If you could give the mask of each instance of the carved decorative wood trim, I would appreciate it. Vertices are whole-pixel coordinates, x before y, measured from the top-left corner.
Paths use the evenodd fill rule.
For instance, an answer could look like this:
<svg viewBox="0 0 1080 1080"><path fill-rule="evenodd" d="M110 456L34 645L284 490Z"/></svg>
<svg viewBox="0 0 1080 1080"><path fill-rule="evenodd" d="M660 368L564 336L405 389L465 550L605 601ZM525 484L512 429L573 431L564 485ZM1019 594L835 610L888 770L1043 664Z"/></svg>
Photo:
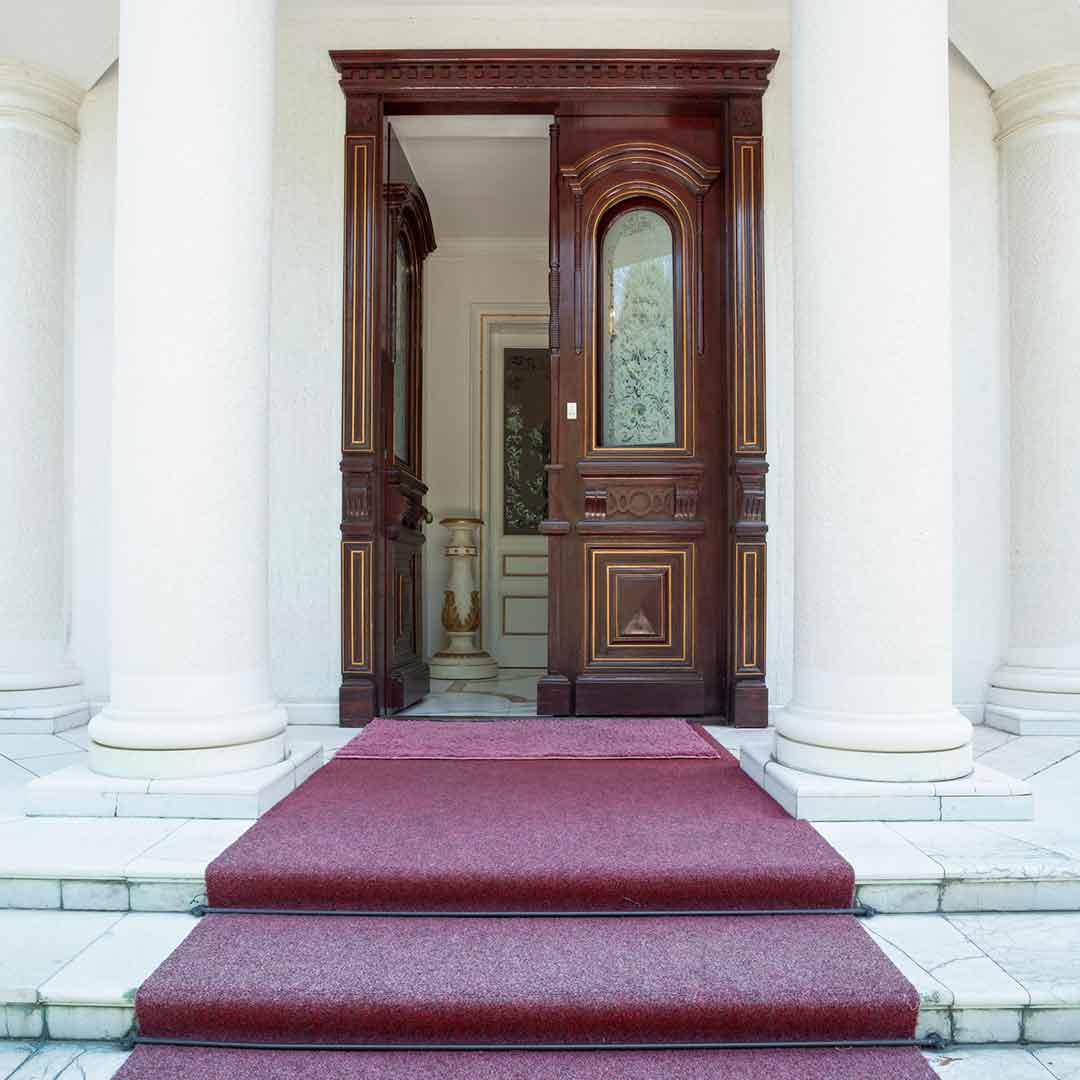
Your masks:
<svg viewBox="0 0 1080 1080"><path fill-rule="evenodd" d="M653 94L681 98L702 98L764 90L777 56L776 51L696 52L657 50L538 50L508 52L496 50L406 50L398 51L333 51L330 55L340 75L344 94L377 94L389 101L422 99L531 101L540 96L564 98Z"/></svg>
<svg viewBox="0 0 1080 1080"><path fill-rule="evenodd" d="M764 314L762 300L762 139L757 136L734 136L732 140L733 242L733 337L735 372L735 448L737 453L766 453L764 412L765 375L764 352Z"/></svg>
<svg viewBox="0 0 1080 1080"><path fill-rule="evenodd" d="M353 541L347 540L342 542L342 578L347 614L342 641L342 669L344 673L368 673L372 671L372 559L373 545L371 541Z"/></svg>
<svg viewBox="0 0 1080 1080"><path fill-rule="evenodd" d="M732 405L730 413L732 457L729 511L731 518L731 560L728 578L733 599L729 653L732 676L728 700L728 718L738 726L765 726L768 721L768 693L765 685L766 607L766 484L765 353L763 283L763 154L761 97L757 95L729 98L730 192L731 217L729 255L731 289L729 305Z"/></svg>
<svg viewBox="0 0 1080 1080"><path fill-rule="evenodd" d="M552 348L552 455L549 514L540 531L551 538L550 671L538 688L542 712L726 714L732 723L758 725L768 721L765 676L765 358L762 265L762 96L776 52L676 52L640 50L334 52L346 103L346 198L342 536L346 546L368 545L367 570L377 575L379 593L390 592L386 551L416 539L422 501L397 488L388 502L380 416L388 297L384 293L384 113L518 112L554 113L551 137L550 341ZM591 326L587 308L591 256L586 235L600 196L620 183L637 184L639 200L661 189L678 197L668 208L682 223L689 249L677 248L688 307L678 362L687 361L686 381L705 395L687 408L685 437L675 454L597 454L582 436L587 425L565 420L565 402L578 400L579 416L588 417L584 381ZM626 610L611 625L616 651L644 649L662 630L655 611L646 609L649 592L678 577L676 549L697 554L699 580L690 589L702 613L723 605L722 629L704 627L693 669L667 670L642 681L638 662L583 669L580 607L591 602L581 550L636 550L631 570L615 571L625 607L640 594L642 611ZM384 613L367 593L370 673L343 667L342 722L408 698L425 675L420 662L383 686L385 622L403 627L403 606ZM663 480L671 497L642 511L648 480ZM343 631L354 621L343 562ZM625 136L613 146L611 116Z"/></svg>
<svg viewBox="0 0 1080 1080"><path fill-rule="evenodd" d="M571 190L576 194L585 192L590 185L607 173L617 169L630 169L665 176L673 176L682 181L695 196L703 196L721 173L720 167L708 165L686 151L649 141L631 140L623 143L606 146L586 155L572 166L565 166L559 171Z"/></svg>

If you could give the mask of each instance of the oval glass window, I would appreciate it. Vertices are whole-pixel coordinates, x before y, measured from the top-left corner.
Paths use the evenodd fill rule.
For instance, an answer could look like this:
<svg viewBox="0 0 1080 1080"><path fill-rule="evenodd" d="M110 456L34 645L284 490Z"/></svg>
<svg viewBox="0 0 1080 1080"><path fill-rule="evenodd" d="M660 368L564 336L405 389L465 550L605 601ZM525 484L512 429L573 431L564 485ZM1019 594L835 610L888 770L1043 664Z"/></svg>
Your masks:
<svg viewBox="0 0 1080 1080"><path fill-rule="evenodd" d="M601 416L599 445L607 447L659 446L676 444L676 413L673 246L672 228L660 213L646 209L632 209L614 218L603 236L601 255Z"/></svg>
<svg viewBox="0 0 1080 1080"><path fill-rule="evenodd" d="M411 346L411 275L407 249L403 239L398 237L395 250L395 279L394 283L395 313L393 362L393 401L394 407L393 430L394 454L401 461L410 463L409 367Z"/></svg>

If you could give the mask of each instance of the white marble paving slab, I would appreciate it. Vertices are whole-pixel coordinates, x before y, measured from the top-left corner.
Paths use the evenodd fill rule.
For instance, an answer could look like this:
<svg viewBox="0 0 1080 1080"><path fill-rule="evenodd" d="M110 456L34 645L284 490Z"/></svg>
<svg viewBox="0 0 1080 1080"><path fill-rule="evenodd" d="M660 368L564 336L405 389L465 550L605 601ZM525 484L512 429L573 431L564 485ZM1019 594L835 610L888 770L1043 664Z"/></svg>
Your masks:
<svg viewBox="0 0 1080 1080"><path fill-rule="evenodd" d="M83 749L88 749L90 741L87 724L70 730L57 733L58 737Z"/></svg>
<svg viewBox="0 0 1080 1080"><path fill-rule="evenodd" d="M0 939L4 944L0 952L0 1000L6 1004L32 1004L39 1001L39 988L64 968L69 962L118 922L121 916L115 913L36 911L0 911Z"/></svg>
<svg viewBox="0 0 1080 1080"><path fill-rule="evenodd" d="M129 1052L109 1047L100 1048L87 1047L57 1076L56 1080L111 1080L129 1056Z"/></svg>
<svg viewBox="0 0 1080 1080"><path fill-rule="evenodd" d="M24 733L22 734L0 734L0 755L15 760L61 754L72 753L73 745L58 735L46 733Z"/></svg>
<svg viewBox="0 0 1080 1080"><path fill-rule="evenodd" d="M974 823L905 823L892 823L892 829L942 866L946 877L973 879L1057 879L1080 880L1080 861L1069 854Z"/></svg>
<svg viewBox="0 0 1080 1080"><path fill-rule="evenodd" d="M942 866L916 844L912 842L894 826L881 822L816 822L813 827L855 868L857 882L861 883L898 882L940 882L945 874Z"/></svg>
<svg viewBox="0 0 1080 1080"><path fill-rule="evenodd" d="M1057 1080L1080 1080L1080 1047L1076 1046L1064 1047L1047 1047L1033 1048L1032 1054L1049 1072Z"/></svg>
<svg viewBox="0 0 1080 1080"><path fill-rule="evenodd" d="M879 942L887 942L948 991L949 999L944 1004L955 1002L966 1008L984 1008L1007 1007L1017 1009L1027 1005L1030 999L1027 990L947 918L928 914L880 915L861 925ZM984 918L997 919L1010 918L1010 915L991 915Z"/></svg>
<svg viewBox="0 0 1080 1080"><path fill-rule="evenodd" d="M192 820L184 822L157 842L147 847L125 864L124 873L127 878L140 881L155 880L203 879L207 865L252 826L253 820Z"/></svg>
<svg viewBox="0 0 1080 1080"><path fill-rule="evenodd" d="M1027 1050L1008 1047L973 1047L962 1046L950 1048L944 1052L925 1055L931 1067L943 1080L1055 1080L1052 1074Z"/></svg>
<svg viewBox="0 0 1080 1080"><path fill-rule="evenodd" d="M43 1047L26 1060L12 1075L8 1080L55 1080L73 1062L79 1057L81 1050L78 1046L62 1043L52 1043Z"/></svg>
<svg viewBox="0 0 1080 1080"><path fill-rule="evenodd" d="M973 749L975 757L980 757L986 753L1016 738L1013 734L981 724L973 725Z"/></svg>
<svg viewBox="0 0 1080 1080"><path fill-rule="evenodd" d="M1080 752L1080 737L1035 736L1023 738L1016 738L980 756L980 762L1015 777L1026 779Z"/></svg>
<svg viewBox="0 0 1080 1080"><path fill-rule="evenodd" d="M133 912L121 917L40 987L40 999L48 1005L132 1006L137 988L195 927L197 921L193 916L174 913L147 913Z"/></svg>
<svg viewBox="0 0 1080 1080"><path fill-rule="evenodd" d="M172 820L152 819L39 818L25 817L0 825L0 878L121 879L131 861L178 830L184 824Z"/></svg>
<svg viewBox="0 0 1080 1080"><path fill-rule="evenodd" d="M1064 1006L1080 1010L1080 912L951 914L946 919L1011 978L1025 987L1030 995L1030 1004L1038 1006Z"/></svg>
<svg viewBox="0 0 1080 1080"><path fill-rule="evenodd" d="M81 764L87 760L88 752L71 747L70 746L67 752L46 756L23 758L19 763L39 777L42 777L69 767Z"/></svg>
<svg viewBox="0 0 1080 1080"><path fill-rule="evenodd" d="M28 1058L35 1049L34 1044L27 1042L13 1042L1 1041L0 1046L0 1077L8 1077L23 1062Z"/></svg>

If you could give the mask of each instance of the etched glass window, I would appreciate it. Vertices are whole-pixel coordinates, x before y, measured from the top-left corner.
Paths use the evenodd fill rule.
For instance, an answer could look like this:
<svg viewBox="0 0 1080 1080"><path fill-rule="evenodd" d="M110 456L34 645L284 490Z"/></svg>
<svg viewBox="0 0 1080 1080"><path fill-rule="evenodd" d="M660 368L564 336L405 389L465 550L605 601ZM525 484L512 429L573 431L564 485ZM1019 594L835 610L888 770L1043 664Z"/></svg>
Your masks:
<svg viewBox="0 0 1080 1080"><path fill-rule="evenodd" d="M393 435L395 457L409 463L409 363L411 348L411 275L407 250L404 240L398 237L395 250L395 314L393 368L393 400L394 406Z"/></svg>
<svg viewBox="0 0 1080 1080"><path fill-rule="evenodd" d="M676 441L673 237L670 225L657 211L635 208L618 216L604 233L601 257L601 410L600 445L609 447L673 445Z"/></svg>

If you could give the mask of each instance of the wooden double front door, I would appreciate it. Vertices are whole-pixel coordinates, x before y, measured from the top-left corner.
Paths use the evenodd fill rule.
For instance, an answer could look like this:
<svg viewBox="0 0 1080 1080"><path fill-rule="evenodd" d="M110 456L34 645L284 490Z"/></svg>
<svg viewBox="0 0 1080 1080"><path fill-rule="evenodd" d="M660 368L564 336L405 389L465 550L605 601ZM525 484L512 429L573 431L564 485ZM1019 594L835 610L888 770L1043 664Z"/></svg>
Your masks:
<svg viewBox="0 0 1080 1080"><path fill-rule="evenodd" d="M402 112L534 111L551 114L550 293L551 456L547 514L540 529L549 541L548 673L540 682L538 712L555 715L704 715L752 726L765 724L765 424L761 239L762 163L761 99L775 54L335 53L347 104L343 491L343 723L360 723L408 704L427 690L419 607L425 490L420 457L421 297L423 258L435 246L423 198L387 119Z"/></svg>

